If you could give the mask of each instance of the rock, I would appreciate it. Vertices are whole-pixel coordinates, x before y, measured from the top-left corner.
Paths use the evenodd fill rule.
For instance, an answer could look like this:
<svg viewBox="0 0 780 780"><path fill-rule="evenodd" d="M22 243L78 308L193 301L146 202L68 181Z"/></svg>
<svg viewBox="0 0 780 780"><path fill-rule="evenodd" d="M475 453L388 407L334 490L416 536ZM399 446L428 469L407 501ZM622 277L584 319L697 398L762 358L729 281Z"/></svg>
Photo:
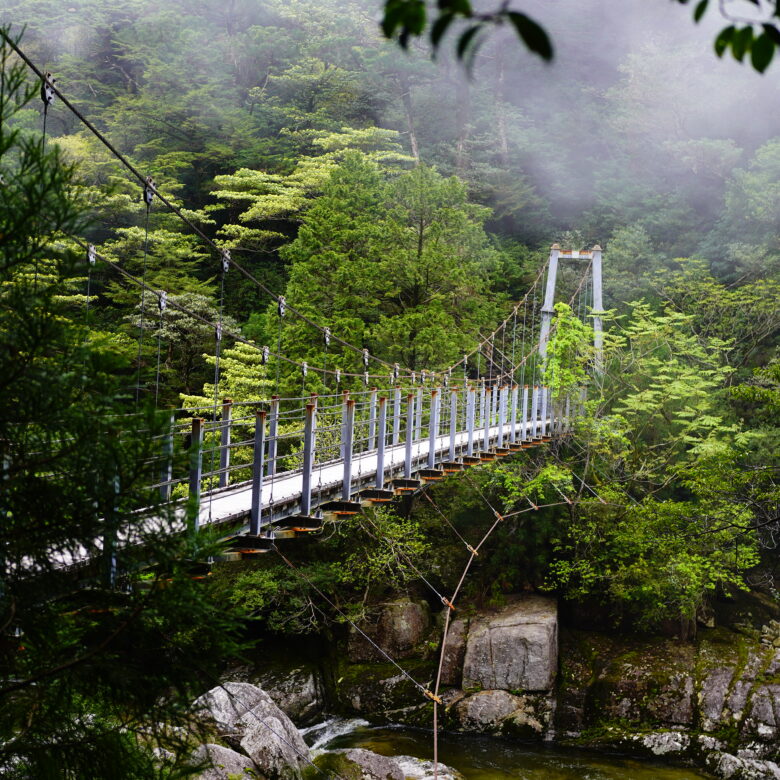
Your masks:
<svg viewBox="0 0 780 780"><path fill-rule="evenodd" d="M266 692L256 686L246 683L229 683L217 687L200 697L193 705L200 717L212 720L227 741L234 746L239 746L252 760L264 777L270 780L300 778L304 767L308 763L309 751L298 730L286 714L281 711Z"/></svg>
<svg viewBox="0 0 780 780"><path fill-rule="evenodd" d="M654 756L661 756L676 753L680 753L686 751L690 745L690 739L688 735L680 732L660 732L648 734L641 738L641 744L651 752Z"/></svg>
<svg viewBox="0 0 780 780"><path fill-rule="evenodd" d="M458 619L450 623L442 660L442 675L441 680L442 684L461 687L463 676L463 668L466 646L466 624L464 620Z"/></svg>
<svg viewBox="0 0 780 780"><path fill-rule="evenodd" d="M434 780L434 766L433 761L429 761L410 756L395 756L392 760L399 768L407 780ZM458 771L439 762L437 768L437 772L439 780L464 780L464 776Z"/></svg>
<svg viewBox="0 0 780 780"><path fill-rule="evenodd" d="M759 685L754 689L750 703L750 711L744 725L747 732L753 734L762 740L769 741L775 740L780 724L780 685L776 684Z"/></svg>
<svg viewBox="0 0 780 780"><path fill-rule="evenodd" d="M712 752L707 758L707 763L712 772L718 777L727 780L780 780L780 767L775 762L741 758L727 753L718 753Z"/></svg>
<svg viewBox="0 0 780 780"><path fill-rule="evenodd" d="M456 730L468 732L496 733L500 731L504 720L521 708L522 702L520 698L502 690L480 691L456 703L452 712Z"/></svg>
<svg viewBox="0 0 780 780"><path fill-rule="evenodd" d="M427 635L431 624L430 610L426 602L419 602L406 599L400 599L384 605L378 619L374 625L361 625L361 630L389 655L396 660L411 657L414 653L415 649ZM385 657L352 627L348 642L348 657L351 662L386 661Z"/></svg>
<svg viewBox="0 0 780 780"><path fill-rule="evenodd" d="M702 719L702 728L707 731L715 730L720 723L726 698L730 683L734 675L735 668L728 665L711 669L703 679L699 696L699 702Z"/></svg>
<svg viewBox="0 0 780 780"><path fill-rule="evenodd" d="M254 763L246 756L242 755L231 749L215 744L200 745L193 755L193 763L200 764L205 762L211 767L197 776L198 780L228 780L232 777L260 778L260 776Z"/></svg>
<svg viewBox="0 0 780 780"><path fill-rule="evenodd" d="M199 717L213 721L217 728L226 736L241 735L235 726L246 713L258 704L272 702L269 696L262 690L256 686L248 683L227 682L212 689L197 699L193 704L193 709Z"/></svg>
<svg viewBox="0 0 780 780"><path fill-rule="evenodd" d="M345 780L405 780L403 772L394 760L365 749L347 749L330 751L321 755L315 761L316 766L329 776L335 776Z"/></svg>
<svg viewBox="0 0 780 780"><path fill-rule="evenodd" d="M284 713L298 726L307 726L315 722L324 709L324 691L319 673L314 669L301 666L275 668L257 674L254 678L258 686L264 690Z"/></svg>
<svg viewBox="0 0 780 780"><path fill-rule="evenodd" d="M521 598L494 614L481 616L470 623L463 666L463 689L545 691L552 688L557 670L558 645L557 624L557 605L555 599L536 595L529 595Z"/></svg>

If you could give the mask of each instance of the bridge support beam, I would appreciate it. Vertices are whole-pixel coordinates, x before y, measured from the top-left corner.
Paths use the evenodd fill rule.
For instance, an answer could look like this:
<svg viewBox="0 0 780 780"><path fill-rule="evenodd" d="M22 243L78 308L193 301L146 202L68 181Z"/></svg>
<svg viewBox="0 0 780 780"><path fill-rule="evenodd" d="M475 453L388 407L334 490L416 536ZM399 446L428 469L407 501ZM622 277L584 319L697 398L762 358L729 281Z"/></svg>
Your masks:
<svg viewBox="0 0 780 780"><path fill-rule="evenodd" d="M219 487L223 488L228 486L229 482L230 451L231 439L231 415L233 403L231 399L224 399L222 406L222 415L220 425L220 444Z"/></svg>
<svg viewBox="0 0 780 780"><path fill-rule="evenodd" d="M200 497L201 491L202 465L202 457L204 430L204 418L192 418L190 453L189 484L188 506L187 515L191 530L197 531L199 526Z"/></svg>
<svg viewBox="0 0 780 780"><path fill-rule="evenodd" d="M386 439L386 425L387 399L381 396L378 401L379 405L378 430L376 480L375 485L376 489L381 490L384 488L384 466Z"/></svg>
<svg viewBox="0 0 780 780"><path fill-rule="evenodd" d="M252 489L251 498L249 533L255 536L259 534L260 530L262 507L262 487L264 468L266 410L258 410L255 415L256 419L253 447Z"/></svg>
<svg viewBox="0 0 780 780"><path fill-rule="evenodd" d="M316 415L317 409L316 396L310 404L306 404L304 428L303 471L302 475L301 516L311 516L311 493L312 475L315 457Z"/></svg>
<svg viewBox="0 0 780 780"><path fill-rule="evenodd" d="M557 243L552 245L549 258L545 294L544 300L541 312L542 317L541 322L539 344L539 354L543 360L546 356L547 345L548 341L552 318L554 313L554 300L558 263L560 248Z"/></svg>
<svg viewBox="0 0 780 780"><path fill-rule="evenodd" d="M592 284L593 306L594 352L594 367L597 374L603 373L603 325L601 316L603 311L602 284L602 248L597 244L592 251Z"/></svg>

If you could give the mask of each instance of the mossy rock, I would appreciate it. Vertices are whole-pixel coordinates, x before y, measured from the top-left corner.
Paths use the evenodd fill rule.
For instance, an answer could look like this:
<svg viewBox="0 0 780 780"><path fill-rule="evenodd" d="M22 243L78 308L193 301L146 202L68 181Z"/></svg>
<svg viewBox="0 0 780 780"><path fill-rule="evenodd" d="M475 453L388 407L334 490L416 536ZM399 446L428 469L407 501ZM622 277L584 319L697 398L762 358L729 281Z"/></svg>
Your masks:
<svg viewBox="0 0 780 780"><path fill-rule="evenodd" d="M364 717L380 716L384 713L418 706L425 701L422 693L412 679L424 686L428 686L436 669L434 661L418 660L400 661L400 666L410 675L411 679L402 673L395 665L388 663L370 663L352 664L342 661L337 663L333 676L333 688L330 698L342 712L360 715Z"/></svg>

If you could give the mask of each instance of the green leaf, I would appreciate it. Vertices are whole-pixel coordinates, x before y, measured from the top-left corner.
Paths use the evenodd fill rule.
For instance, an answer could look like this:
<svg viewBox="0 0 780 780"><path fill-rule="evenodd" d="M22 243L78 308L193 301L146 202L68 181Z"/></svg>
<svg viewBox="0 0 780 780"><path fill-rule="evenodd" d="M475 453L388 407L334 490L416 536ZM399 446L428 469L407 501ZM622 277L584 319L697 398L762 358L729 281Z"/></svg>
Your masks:
<svg viewBox="0 0 780 780"><path fill-rule="evenodd" d="M754 40L751 49L751 63L756 71L763 73L771 62L775 52L775 45L766 33L764 33Z"/></svg>
<svg viewBox="0 0 780 780"><path fill-rule="evenodd" d="M715 52L719 58L721 57L729 45L736 30L736 28L732 25L721 30L714 43Z"/></svg>
<svg viewBox="0 0 780 780"><path fill-rule="evenodd" d="M546 60L551 60L553 56L553 48L549 38L545 30L537 23L525 14L514 11L508 11L506 15L529 50Z"/></svg>
<svg viewBox="0 0 780 780"><path fill-rule="evenodd" d="M695 9L693 17L695 22L698 23L706 12L708 6L709 0L700 0Z"/></svg>
<svg viewBox="0 0 780 780"><path fill-rule="evenodd" d="M454 15L451 13L442 13L436 20L432 26L430 34L430 38L433 48L437 48L442 38L451 24L454 20Z"/></svg>
<svg viewBox="0 0 780 780"><path fill-rule="evenodd" d="M780 46L780 31L777 27L772 24L767 24L762 25L764 32L776 46Z"/></svg>
<svg viewBox="0 0 780 780"><path fill-rule="evenodd" d="M466 30L460 37L458 42L456 51L458 59L462 60L480 29L481 29L481 25L473 25Z"/></svg>
<svg viewBox="0 0 780 780"><path fill-rule="evenodd" d="M737 31L732 37L731 44L732 53L735 59L741 62L746 54L750 49L753 37L752 27L748 26Z"/></svg>

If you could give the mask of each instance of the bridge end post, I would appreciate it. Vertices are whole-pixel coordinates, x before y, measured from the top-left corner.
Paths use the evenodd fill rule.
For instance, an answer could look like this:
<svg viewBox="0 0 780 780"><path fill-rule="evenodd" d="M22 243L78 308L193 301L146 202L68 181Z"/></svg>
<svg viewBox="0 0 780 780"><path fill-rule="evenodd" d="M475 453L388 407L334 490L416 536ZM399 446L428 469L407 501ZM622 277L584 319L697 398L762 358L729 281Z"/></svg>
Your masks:
<svg viewBox="0 0 780 780"><path fill-rule="evenodd" d="M172 412L169 419L169 432L163 437L162 456L162 463L160 473L160 497L161 501L166 502L170 501L171 491L171 483L173 470L174 428L174 416Z"/></svg>

